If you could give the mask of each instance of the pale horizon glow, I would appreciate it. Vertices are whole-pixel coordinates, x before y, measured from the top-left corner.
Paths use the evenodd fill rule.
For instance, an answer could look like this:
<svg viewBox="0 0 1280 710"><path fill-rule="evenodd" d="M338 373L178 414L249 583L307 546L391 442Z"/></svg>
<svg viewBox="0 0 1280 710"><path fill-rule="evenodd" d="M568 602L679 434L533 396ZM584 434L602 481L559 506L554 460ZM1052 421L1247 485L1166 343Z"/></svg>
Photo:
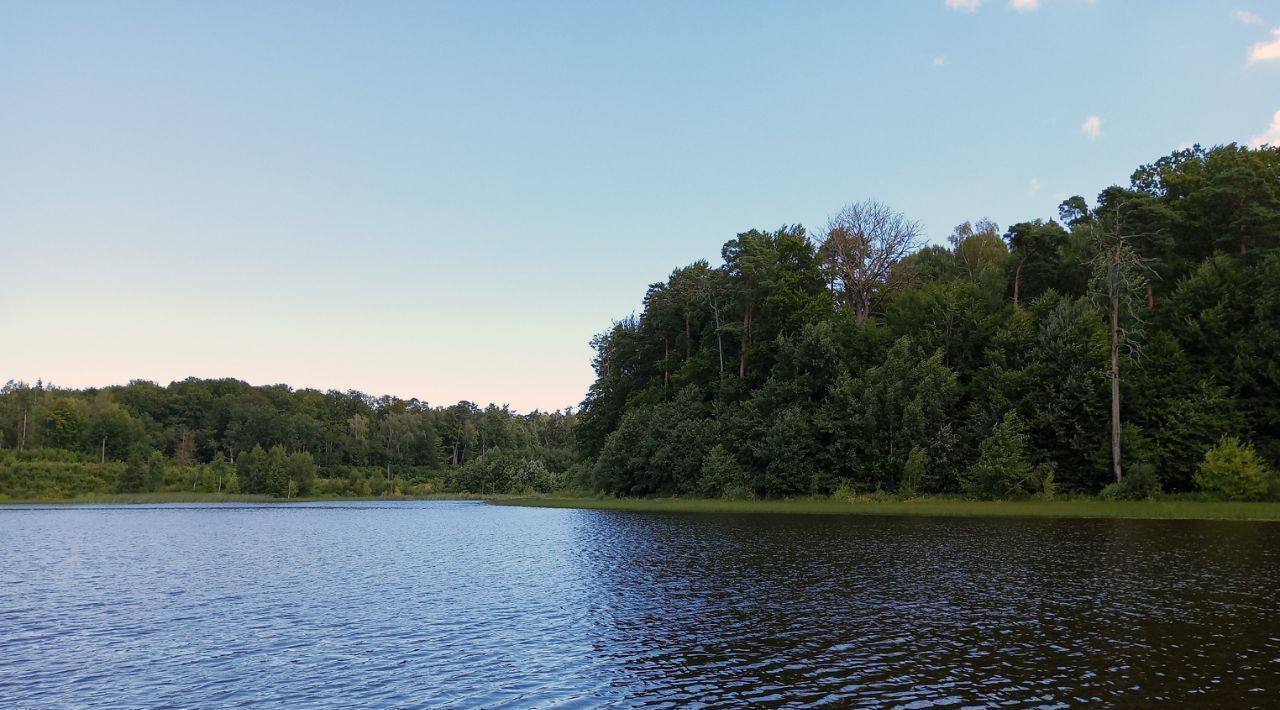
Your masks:
<svg viewBox="0 0 1280 710"><path fill-rule="evenodd" d="M1241 18L1253 6L1211 3L937 0L927 3L679 3L631 6L563 0L545 3L431 2L116 3L20 0L0 4L0 378L78 387L206 377L414 398L443 406L462 400L546 411L579 404L593 379L591 336L640 308L646 287L698 258L717 263L721 245L740 231L800 223L815 233L844 203L878 199L922 223L931 242L942 243L955 225L987 216L1001 225L1054 216L1063 196L1095 194L1190 139L1203 145L1277 139L1280 39Z"/></svg>

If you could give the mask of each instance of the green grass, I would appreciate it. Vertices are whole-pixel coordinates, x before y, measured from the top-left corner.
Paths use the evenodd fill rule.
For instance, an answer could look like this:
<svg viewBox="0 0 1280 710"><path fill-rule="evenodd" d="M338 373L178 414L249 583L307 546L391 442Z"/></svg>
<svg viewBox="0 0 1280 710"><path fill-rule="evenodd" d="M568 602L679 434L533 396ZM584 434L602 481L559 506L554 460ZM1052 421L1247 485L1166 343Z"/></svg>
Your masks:
<svg viewBox="0 0 1280 710"><path fill-rule="evenodd" d="M435 494L419 496L343 497L319 497L283 499L265 495L227 494L200 492L154 492L130 494L86 494L73 497L22 499L7 499L0 496L0 505L16 504L27 505L87 505L190 503L274 503L340 501L436 500L483 500L484 496L465 494Z"/></svg>
<svg viewBox="0 0 1280 710"><path fill-rule="evenodd" d="M274 503L328 501L445 500L485 500L491 504L502 505L665 513L721 513L891 515L985 517L1129 518L1280 521L1280 502L1251 503L1185 500L1127 501L1106 501L1088 498L1054 500L984 501L929 497L904 500L863 497L845 501L832 499L742 500L676 498L495 497L464 494L436 494L423 496L377 497L332 497L285 500L266 496L187 492L158 492L131 494L87 494L70 498L14 500L0 499L0 504L122 504L203 503Z"/></svg>
<svg viewBox="0 0 1280 710"><path fill-rule="evenodd" d="M489 500L492 504L524 506L666 513L737 513L891 515L978 517L1034 517L1245 520L1280 521L1280 502L1210 502L1179 500L1132 501L1106 501L1086 498L1057 500L983 501L943 498L922 498L906 500L861 498L848 501L829 499L741 500L674 498L595 498L520 497Z"/></svg>
<svg viewBox="0 0 1280 710"><path fill-rule="evenodd" d="M259 495L247 495L189 492L152 492L150 493L93 493L83 494L72 497L17 499L0 499L0 504L146 504L196 502L267 502L272 500L271 496Z"/></svg>

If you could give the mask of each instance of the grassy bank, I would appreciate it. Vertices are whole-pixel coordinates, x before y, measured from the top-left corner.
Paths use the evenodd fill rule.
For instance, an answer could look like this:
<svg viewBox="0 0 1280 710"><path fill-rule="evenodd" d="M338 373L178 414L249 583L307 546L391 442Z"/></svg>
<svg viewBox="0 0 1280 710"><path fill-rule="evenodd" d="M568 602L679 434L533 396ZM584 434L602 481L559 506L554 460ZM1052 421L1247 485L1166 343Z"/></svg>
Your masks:
<svg viewBox="0 0 1280 710"><path fill-rule="evenodd" d="M264 495L226 494L194 492L155 492L131 494L87 494L71 497L23 499L7 499L0 497L0 505L98 505L188 503L280 503L364 501L447 500L483 500L484 496L465 494L441 494L418 496L344 497L318 497L285 499Z"/></svg>
<svg viewBox="0 0 1280 710"><path fill-rule="evenodd" d="M924 498L905 500L856 499L848 501L830 499L740 500L669 498L585 498L520 497L489 500L492 504L504 505L668 513L738 513L894 515L978 517L988 516L1023 517L1179 519L1247 520L1280 521L1280 502L1209 502L1182 500L1133 501L1107 501L1092 499L1001 501L980 501L940 498Z"/></svg>

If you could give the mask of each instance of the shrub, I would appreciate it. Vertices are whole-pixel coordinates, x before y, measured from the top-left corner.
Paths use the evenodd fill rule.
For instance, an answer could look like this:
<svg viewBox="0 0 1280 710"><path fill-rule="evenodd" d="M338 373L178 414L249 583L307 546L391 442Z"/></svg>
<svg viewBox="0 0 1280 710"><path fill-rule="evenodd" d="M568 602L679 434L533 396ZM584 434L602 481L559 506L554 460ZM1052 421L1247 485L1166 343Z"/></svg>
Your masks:
<svg viewBox="0 0 1280 710"><path fill-rule="evenodd" d="M832 492L831 499L838 502L847 503L854 501L854 494L848 482L844 481Z"/></svg>
<svg viewBox="0 0 1280 710"><path fill-rule="evenodd" d="M1129 466L1119 482L1113 482L1104 487L1099 493L1099 497L1105 500L1142 500L1154 498L1160 496L1163 491L1154 465L1146 462L1140 462Z"/></svg>
<svg viewBox="0 0 1280 710"><path fill-rule="evenodd" d="M1233 500L1259 500L1267 494L1269 473L1261 459L1251 445L1242 445L1236 437L1223 436L1214 447L1207 451L1194 479L1198 486L1207 491L1220 493Z"/></svg>
<svg viewBox="0 0 1280 710"><path fill-rule="evenodd" d="M905 497L911 497L918 493L928 465L928 457L925 451L918 447L913 447L910 452L904 465L902 478L900 483L899 494Z"/></svg>
<svg viewBox="0 0 1280 710"><path fill-rule="evenodd" d="M705 497L745 498L750 496L745 472L732 455L721 445L715 445L703 458L698 484L698 492Z"/></svg>
<svg viewBox="0 0 1280 710"><path fill-rule="evenodd" d="M1032 469L1025 452L1027 437L1025 426L1016 413L1009 411L993 428L991 434L981 442L979 460L960 475L961 491L969 498L990 499L1025 493L1023 487Z"/></svg>
<svg viewBox="0 0 1280 710"><path fill-rule="evenodd" d="M147 464L139 452L132 452L128 460L123 473L119 481L119 493L136 493L144 490L147 482Z"/></svg>
<svg viewBox="0 0 1280 710"><path fill-rule="evenodd" d="M1037 488L1044 500L1052 500L1056 493L1056 484L1055 480L1056 466L1053 462L1046 462L1038 465L1033 469L1032 474L1037 484Z"/></svg>

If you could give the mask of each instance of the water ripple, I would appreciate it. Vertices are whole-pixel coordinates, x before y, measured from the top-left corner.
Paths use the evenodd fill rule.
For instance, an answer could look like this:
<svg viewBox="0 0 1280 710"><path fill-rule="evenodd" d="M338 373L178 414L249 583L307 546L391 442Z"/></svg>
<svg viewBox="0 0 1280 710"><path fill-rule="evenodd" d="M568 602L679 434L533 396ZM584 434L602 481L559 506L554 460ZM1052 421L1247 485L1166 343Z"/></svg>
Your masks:
<svg viewBox="0 0 1280 710"><path fill-rule="evenodd" d="M859 706L918 708L1008 704L1059 707L1091 703L1266 706L1280 691L1280 525L1178 521L1016 520L755 516L682 516L496 507L472 503L421 503L38 508L0 508L0 707L300 706L333 707Z"/></svg>

